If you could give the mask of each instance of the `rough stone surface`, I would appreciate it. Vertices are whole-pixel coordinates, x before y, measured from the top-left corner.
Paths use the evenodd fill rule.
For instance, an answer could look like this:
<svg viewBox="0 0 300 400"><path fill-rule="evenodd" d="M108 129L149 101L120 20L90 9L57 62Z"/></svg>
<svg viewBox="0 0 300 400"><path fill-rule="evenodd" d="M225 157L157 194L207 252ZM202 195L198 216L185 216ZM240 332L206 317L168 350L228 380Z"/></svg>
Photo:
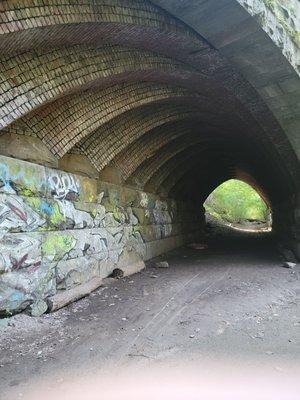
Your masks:
<svg viewBox="0 0 300 400"><path fill-rule="evenodd" d="M285 247L299 255L300 228L299 221L300 94L298 41L299 37L298 5L296 0L290 0L284 4L278 0L152 0L87 0L83 2L48 0L34 1L1 1L0 41L1 93L0 120L0 153L15 159L1 158L0 171L0 310L22 310L33 302L53 295L59 290L69 290L95 277L105 278L121 263L141 264L134 254L146 260L187 242L197 241L204 222L203 203L212 190L227 179L242 177L264 194L273 210L274 230L283 237Z"/></svg>
<svg viewBox="0 0 300 400"><path fill-rule="evenodd" d="M32 303L32 312L35 316L45 310L43 300L61 290L71 289L96 277L105 278L116 268L123 268L125 276L139 271L145 266L143 261L175 247L197 234L198 226L197 221L192 221L192 215L188 204L166 200L162 201L155 195L123 187L60 171L5 157L0 157L0 244L1 248L0 261L0 309L2 313L20 311Z"/></svg>
<svg viewBox="0 0 300 400"><path fill-rule="evenodd" d="M89 159L85 156L80 154L66 154L60 159L59 160L59 168L67 172L68 172L81 175L86 176L93 179L97 179L99 177L99 173L91 163Z"/></svg>
<svg viewBox="0 0 300 400"><path fill-rule="evenodd" d="M43 300L37 300L32 303L30 307L31 313L32 316L36 317L40 316L46 312L48 308L48 307L47 303Z"/></svg>
<svg viewBox="0 0 300 400"><path fill-rule="evenodd" d="M22 135L18 135L13 133L8 132L0 134L0 154L5 156L19 159L47 166L57 168L58 166L58 159L54 156L40 139L35 137Z"/></svg>

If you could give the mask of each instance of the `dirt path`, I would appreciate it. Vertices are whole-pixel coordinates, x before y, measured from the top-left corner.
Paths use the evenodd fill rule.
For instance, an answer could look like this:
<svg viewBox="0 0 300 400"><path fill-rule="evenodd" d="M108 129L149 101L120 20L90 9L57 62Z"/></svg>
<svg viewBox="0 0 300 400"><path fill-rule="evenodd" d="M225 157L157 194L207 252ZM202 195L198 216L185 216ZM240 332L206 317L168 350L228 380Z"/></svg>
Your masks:
<svg viewBox="0 0 300 400"><path fill-rule="evenodd" d="M148 268L139 274L120 280L93 293L88 297L55 313L38 318L32 318L22 315L13 317L8 327L0 329L0 388L0 398L5 400L22 398L31 399L38 398L41 390L52 398L50 394L66 381L71 382L99 373L104 377L113 376L114 382L118 382L118 376L125 371L139 371L150 367L155 369L186 367L199 364L206 365L205 370L214 369L216 365L256 368L266 368L281 375L293 377L292 382L298 382L294 375L300 367L300 289L299 284L300 268L285 269L268 236L257 237L235 233L230 236L221 236L219 231L217 236L212 237L207 250L180 249L168 254L169 268L165 269ZM38 396L28 394L35 387Z"/></svg>

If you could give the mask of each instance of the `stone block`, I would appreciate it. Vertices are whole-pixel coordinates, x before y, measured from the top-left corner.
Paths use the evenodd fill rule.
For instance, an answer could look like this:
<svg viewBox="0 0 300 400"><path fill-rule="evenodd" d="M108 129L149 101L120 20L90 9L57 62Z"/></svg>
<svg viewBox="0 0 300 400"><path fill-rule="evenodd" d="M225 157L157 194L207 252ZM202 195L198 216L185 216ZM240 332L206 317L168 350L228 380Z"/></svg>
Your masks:
<svg viewBox="0 0 300 400"><path fill-rule="evenodd" d="M27 268L20 270L14 270L0 275L0 314L9 313L13 313L21 311L28 307L32 303L43 299L56 293L55 268L54 264L43 263L42 264L33 269L34 268Z"/></svg>
<svg viewBox="0 0 300 400"><path fill-rule="evenodd" d="M63 260L57 263L56 270L56 275L57 289L69 289L75 286L83 283L88 281L94 277L100 276L99 271L99 262L96 258L89 257L74 258L76 259Z"/></svg>
<svg viewBox="0 0 300 400"><path fill-rule="evenodd" d="M0 156L0 193L16 194L24 196L38 196L45 197L47 190L47 180L45 167L35 164L2 156Z"/></svg>
<svg viewBox="0 0 300 400"><path fill-rule="evenodd" d="M27 232L37 230L41 227L46 224L45 218L32 207L26 201L27 199L36 200L38 203L40 200L33 197L24 198L20 196L7 194L3 193L2 195L0 192L0 231L5 232Z"/></svg>
<svg viewBox="0 0 300 400"><path fill-rule="evenodd" d="M130 251L124 250L121 255L117 264L117 267L123 270L124 272L124 276L126 276L139 272L143 269L145 268L145 264L143 260L139 254L133 251Z"/></svg>
<svg viewBox="0 0 300 400"><path fill-rule="evenodd" d="M111 165L104 167L100 172L99 176L100 180L107 182L114 183L112 184L120 185L123 183L122 179L122 175L120 170L114 166L109 166Z"/></svg>
<svg viewBox="0 0 300 400"><path fill-rule="evenodd" d="M0 135L0 154L8 157L12 157L17 159L26 161L47 166L54 168L58 168L58 162L57 158L53 155L43 142L39 138L32 136L28 136L7 132Z"/></svg>
<svg viewBox="0 0 300 400"><path fill-rule="evenodd" d="M13 271L17 272L25 269L29 271L34 271L40 268L42 258L41 245L43 237L41 233L35 232L31 233L27 232L28 233L0 233L0 273L5 273Z"/></svg>
<svg viewBox="0 0 300 400"><path fill-rule="evenodd" d="M94 179L98 179L99 173L90 161L85 155L77 154L70 154L66 153L59 161L59 168L67 172L84 176Z"/></svg>

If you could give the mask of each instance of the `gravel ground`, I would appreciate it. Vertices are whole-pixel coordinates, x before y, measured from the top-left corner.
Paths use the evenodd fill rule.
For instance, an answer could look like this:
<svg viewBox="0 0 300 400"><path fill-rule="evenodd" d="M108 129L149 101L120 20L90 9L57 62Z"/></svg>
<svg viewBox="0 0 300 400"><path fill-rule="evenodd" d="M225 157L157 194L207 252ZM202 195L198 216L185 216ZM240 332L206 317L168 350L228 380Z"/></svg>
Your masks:
<svg viewBox="0 0 300 400"><path fill-rule="evenodd" d="M166 377L171 370L173 379L180 369L191 379L195 374L197 382L205 377L205 382L209 382L208 373L213 373L214 382L232 370L237 374L244 370L251 371L260 377L270 373L273 388L284 381L288 388L281 388L285 395L277 388L278 399L295 399L299 397L300 343L300 289L299 285L300 267L283 268L270 234L242 233L219 227L213 229L207 240L208 248L200 250L181 248L159 259L169 261L169 268L154 268L153 263L140 273L114 282L107 286L100 288L89 296L52 314L34 318L24 315L13 316L9 321L3 321L0 330L0 398L4 400L29 399L50 399L99 398L99 387L95 398L79 392L92 385L89 379L96 374L98 378L93 380L93 384L102 382L102 399L120 398L120 394L115 396L104 395L105 382L115 390L121 386L124 394L124 381L129 382L129 377L137 377L140 372L152 371ZM143 378L135 378L133 384L138 394L137 386L143 382ZM78 396L70 393L70 387L75 388ZM148 389L140 398L147 398ZM172 399L182 398L172 394ZM240 393L237 399L245 398ZM229 398L235 398L232 392ZM261 397L252 395L256 399Z"/></svg>

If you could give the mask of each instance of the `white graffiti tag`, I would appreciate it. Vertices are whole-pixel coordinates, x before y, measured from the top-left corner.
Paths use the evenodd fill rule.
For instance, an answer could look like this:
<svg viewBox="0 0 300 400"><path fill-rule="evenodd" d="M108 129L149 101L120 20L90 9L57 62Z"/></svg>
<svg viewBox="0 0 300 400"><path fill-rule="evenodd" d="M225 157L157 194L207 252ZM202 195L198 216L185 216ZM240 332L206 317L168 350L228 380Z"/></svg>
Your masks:
<svg viewBox="0 0 300 400"><path fill-rule="evenodd" d="M62 200L75 200L79 195L80 190L79 185L74 176L70 174L60 174L53 172L53 174L49 176L49 185L53 195L55 199Z"/></svg>

